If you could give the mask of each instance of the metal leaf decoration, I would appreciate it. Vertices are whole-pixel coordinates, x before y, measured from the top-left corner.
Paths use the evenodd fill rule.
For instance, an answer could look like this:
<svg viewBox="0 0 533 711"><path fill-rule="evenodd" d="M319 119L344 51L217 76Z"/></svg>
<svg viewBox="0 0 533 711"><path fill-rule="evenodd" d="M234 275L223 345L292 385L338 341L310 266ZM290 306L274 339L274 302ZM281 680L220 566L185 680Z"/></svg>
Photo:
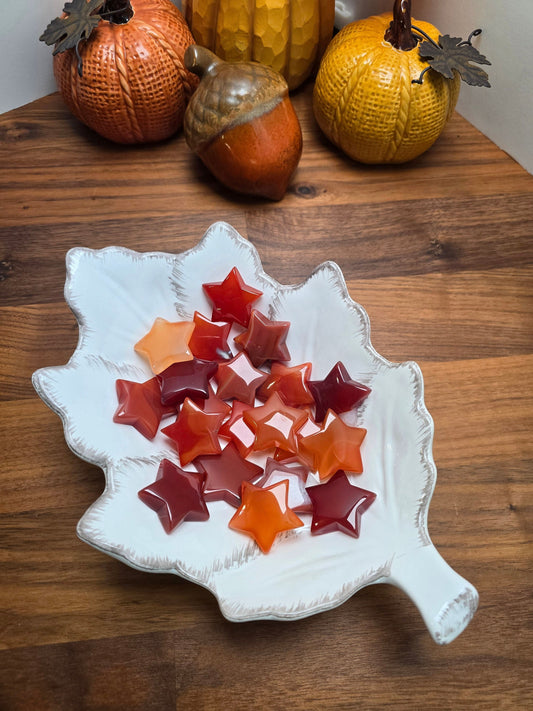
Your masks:
<svg viewBox="0 0 533 711"><path fill-rule="evenodd" d="M487 72L471 63L488 65L492 63L474 47L471 42L472 37L480 35L481 30L476 30L470 34L467 40L447 35L439 36L438 44L424 32L418 28L412 28L425 37L425 41L421 42L419 46L419 55L428 62L429 66L423 71L418 80L414 80L415 83L422 83L423 76L430 67L437 71L447 78L453 79L455 70L459 73L463 81L470 85L490 87Z"/></svg>
<svg viewBox="0 0 533 711"><path fill-rule="evenodd" d="M63 10L67 17L56 18L49 24L39 39L49 45L56 45L53 52L54 55L77 46L81 40L86 40L101 20L101 16L97 14L104 4L105 0L74 0L66 3Z"/></svg>

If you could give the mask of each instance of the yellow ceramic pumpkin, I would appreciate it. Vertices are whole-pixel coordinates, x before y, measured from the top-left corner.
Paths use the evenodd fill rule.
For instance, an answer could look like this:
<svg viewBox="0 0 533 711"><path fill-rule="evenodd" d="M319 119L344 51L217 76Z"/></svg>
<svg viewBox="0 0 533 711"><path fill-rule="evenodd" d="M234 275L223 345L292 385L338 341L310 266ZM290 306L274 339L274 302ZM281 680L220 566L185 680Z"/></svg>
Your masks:
<svg viewBox="0 0 533 711"><path fill-rule="evenodd" d="M294 89L313 73L332 35L335 6L334 0L184 0L185 17L197 43L209 49L225 61L257 61L273 68L285 77L290 89Z"/></svg>
<svg viewBox="0 0 533 711"><path fill-rule="evenodd" d="M409 2L396 2L394 19L399 21L399 8L408 9L407 28L404 23L391 34L393 15L389 13L354 22L348 25L337 34L326 50L315 83L313 102L315 116L321 129L331 141L353 159L370 164L406 162L420 155L435 142L454 110L460 87L460 77L456 72L453 79L447 79L432 69L426 72L421 84L413 83L429 65L419 55L417 41L412 34ZM437 42L440 32L429 23L413 20L413 24ZM405 44L405 38L412 48L402 49L393 44Z"/></svg>

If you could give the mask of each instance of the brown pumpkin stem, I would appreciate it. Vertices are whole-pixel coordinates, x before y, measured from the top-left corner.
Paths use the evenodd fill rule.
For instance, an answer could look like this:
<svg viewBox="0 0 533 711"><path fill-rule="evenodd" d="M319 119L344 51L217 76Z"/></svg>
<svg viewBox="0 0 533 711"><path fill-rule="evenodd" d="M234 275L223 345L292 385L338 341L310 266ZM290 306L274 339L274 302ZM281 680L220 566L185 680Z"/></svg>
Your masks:
<svg viewBox="0 0 533 711"><path fill-rule="evenodd" d="M393 11L393 19L385 34L384 39L397 49L404 51L408 51L414 48L417 44L417 39L413 34L411 28L411 0L395 0Z"/></svg>
<svg viewBox="0 0 533 711"><path fill-rule="evenodd" d="M134 13L131 4L130 0L106 0L102 8L101 12L98 13L102 18L114 24L126 24L132 18Z"/></svg>

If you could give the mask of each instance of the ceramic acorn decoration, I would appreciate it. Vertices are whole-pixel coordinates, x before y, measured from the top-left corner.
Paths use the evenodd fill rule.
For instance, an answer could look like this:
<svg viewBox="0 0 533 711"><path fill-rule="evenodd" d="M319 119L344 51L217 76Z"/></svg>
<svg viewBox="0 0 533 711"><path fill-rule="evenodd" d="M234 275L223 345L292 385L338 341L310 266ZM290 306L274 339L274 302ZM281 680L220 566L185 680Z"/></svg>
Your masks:
<svg viewBox="0 0 533 711"><path fill-rule="evenodd" d="M182 127L186 105L198 82L197 77L187 71L183 62L184 51L194 40L181 13L170 0L74 0L65 4L63 16L52 21L39 39L54 47L54 73L59 90L70 111L81 121L104 137L118 143L129 144L159 141L169 137Z"/></svg>
<svg viewBox="0 0 533 711"><path fill-rule="evenodd" d="M221 0L184 0L183 7L185 16L197 43L209 49L226 61L257 61L271 67L283 75L291 90L297 87L317 69L321 57L332 36L335 10L335 0Z"/></svg>
<svg viewBox="0 0 533 711"><path fill-rule="evenodd" d="M192 44L185 53L185 63L188 69L201 77L201 81L186 110L184 122L184 133L188 145L218 180L229 188L238 192L279 200L283 197L299 161L302 150L302 136L299 122L289 97L287 84L281 75L270 68L255 62L228 63L222 60L206 48Z"/></svg>
<svg viewBox="0 0 533 711"><path fill-rule="evenodd" d="M432 146L442 132L455 107L459 93L461 79L472 85L489 86L486 72L470 63L491 64L471 44L472 37L480 34L481 30L474 31L466 41L446 35L442 36L436 28L427 22L411 21L411 0L395 0L393 12L371 17L348 24L337 34L328 47L321 63L314 88L313 107L318 124L327 137L350 157L364 163L402 163L415 158Z"/></svg>

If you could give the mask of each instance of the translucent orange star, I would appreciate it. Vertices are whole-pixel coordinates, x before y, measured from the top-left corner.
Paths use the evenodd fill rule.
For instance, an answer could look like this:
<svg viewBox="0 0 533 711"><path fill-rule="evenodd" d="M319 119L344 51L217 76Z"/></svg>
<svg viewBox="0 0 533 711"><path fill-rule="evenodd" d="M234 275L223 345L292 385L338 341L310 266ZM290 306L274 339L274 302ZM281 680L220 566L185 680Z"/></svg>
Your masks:
<svg viewBox="0 0 533 711"><path fill-rule="evenodd" d="M298 451L298 445L296 433L306 420L308 416L306 411L290 407L285 404L278 393L273 393L264 405L247 410L243 414L244 420L255 433L255 438L253 449L258 451L278 447L286 451L294 453Z"/></svg>
<svg viewBox="0 0 533 711"><path fill-rule="evenodd" d="M195 323L186 321L180 322L170 322L162 318L156 318L149 332L135 344L134 349L147 359L154 373L158 374L174 363L191 360L193 355L188 346L191 337L195 327Z"/></svg>
<svg viewBox="0 0 533 711"><path fill-rule="evenodd" d="M327 479L340 469L355 473L361 473L363 469L360 448L366 434L367 430L363 428L351 427L344 423L332 410L328 410L322 427L319 432L301 438L299 442L299 453L319 475L321 479Z"/></svg>
<svg viewBox="0 0 533 711"><path fill-rule="evenodd" d="M257 397L262 400L266 400L273 392L278 392L283 398L287 405L296 407L314 403L314 399L307 385L309 379L311 374L311 363L305 363L293 366L287 366L278 362L272 363L271 372L264 384L260 387L257 393Z"/></svg>
<svg viewBox="0 0 533 711"><path fill-rule="evenodd" d="M162 433L169 437L176 445L179 455L181 467L193 461L198 455L219 454L221 449L218 437L218 431L224 419L225 414L205 412L188 397L184 402L179 415L174 423L162 429Z"/></svg>
<svg viewBox="0 0 533 711"><path fill-rule="evenodd" d="M287 479L266 488L261 488L247 481L242 481L242 504L229 522L229 528L251 535L265 554L269 552L277 535L281 532L294 529L304 525L297 515L288 506L289 483Z"/></svg>

